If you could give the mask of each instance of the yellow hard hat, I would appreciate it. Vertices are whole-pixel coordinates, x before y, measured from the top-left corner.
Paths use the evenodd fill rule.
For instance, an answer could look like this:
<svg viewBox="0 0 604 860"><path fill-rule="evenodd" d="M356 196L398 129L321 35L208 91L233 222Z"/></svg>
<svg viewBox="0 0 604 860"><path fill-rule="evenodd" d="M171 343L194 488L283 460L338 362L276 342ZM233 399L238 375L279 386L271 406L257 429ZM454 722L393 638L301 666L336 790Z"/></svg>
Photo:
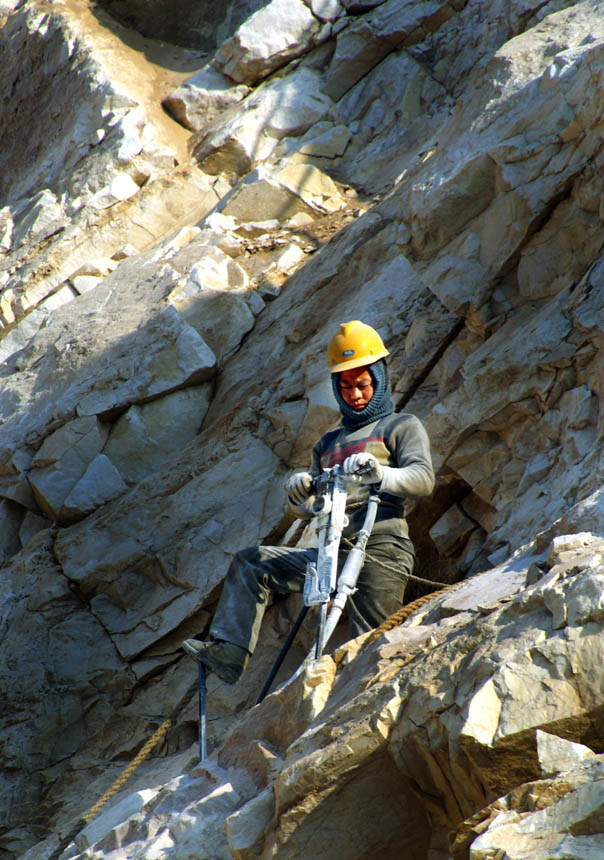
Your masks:
<svg viewBox="0 0 604 860"><path fill-rule="evenodd" d="M358 320L340 324L339 332L330 340L328 348L328 365L331 373L337 373L354 368L372 364L385 357L389 354L378 332L370 326Z"/></svg>

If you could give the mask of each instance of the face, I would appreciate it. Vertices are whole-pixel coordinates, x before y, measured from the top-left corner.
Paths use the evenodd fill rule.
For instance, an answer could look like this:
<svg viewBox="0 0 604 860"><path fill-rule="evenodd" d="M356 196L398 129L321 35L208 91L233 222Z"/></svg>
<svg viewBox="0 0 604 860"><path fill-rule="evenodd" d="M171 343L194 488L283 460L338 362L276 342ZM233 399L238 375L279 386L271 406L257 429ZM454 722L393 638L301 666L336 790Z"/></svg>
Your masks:
<svg viewBox="0 0 604 860"><path fill-rule="evenodd" d="M360 367L341 372L339 379L339 387L342 398L346 404L356 411L361 411L368 405L372 398L374 393L374 384L370 373L366 367Z"/></svg>

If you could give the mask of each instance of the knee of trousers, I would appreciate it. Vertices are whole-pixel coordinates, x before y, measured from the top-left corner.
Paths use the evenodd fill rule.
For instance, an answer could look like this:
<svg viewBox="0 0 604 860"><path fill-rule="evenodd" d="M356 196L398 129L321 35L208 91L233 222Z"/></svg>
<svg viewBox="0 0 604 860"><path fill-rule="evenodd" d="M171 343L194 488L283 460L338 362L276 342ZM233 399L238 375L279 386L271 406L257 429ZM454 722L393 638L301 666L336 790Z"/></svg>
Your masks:
<svg viewBox="0 0 604 860"><path fill-rule="evenodd" d="M236 552L232 560L232 564L242 564L240 563L249 564L257 564L259 561L259 552L257 546L245 548Z"/></svg>

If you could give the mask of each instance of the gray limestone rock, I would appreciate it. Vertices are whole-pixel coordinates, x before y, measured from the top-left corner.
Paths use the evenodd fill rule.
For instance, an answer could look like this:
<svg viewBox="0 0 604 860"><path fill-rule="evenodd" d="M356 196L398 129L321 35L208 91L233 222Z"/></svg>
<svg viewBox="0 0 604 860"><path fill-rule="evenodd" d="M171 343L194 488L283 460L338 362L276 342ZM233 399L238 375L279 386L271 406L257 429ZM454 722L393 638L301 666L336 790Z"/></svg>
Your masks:
<svg viewBox="0 0 604 860"><path fill-rule="evenodd" d="M444 858L601 856L600 756L602 692L604 283L601 150L604 2L514 0L510 3L304 0L225 4L189 37L221 41L216 61L141 40L82 3L0 2L0 41L9 47L0 75L4 96L0 181L0 687L5 693L1 717L0 855L35 860L48 855L169 715L174 722L158 748L66 853L72 858L229 856ZM438 480L432 499L414 505L409 518L422 573L434 584L467 576L384 633L346 642L343 629L330 653L285 684L312 643L316 623L307 619L271 696L251 708L300 606L296 596L268 606L259 644L241 684L230 688L208 677L211 761L197 768L197 668L179 650L182 638L206 634L230 559L245 545L313 540L287 512L281 484L292 469L307 468L313 443L340 419L325 361L325 345L340 322L357 317L375 326L386 340L396 408L420 416L429 433ZM177 89L201 129L193 139L159 107ZM171 5L174 34L192 10L184 2ZM191 72L203 64L202 85L193 100ZM118 0L137 18L139 0ZM160 2L147 15L158 23Z"/></svg>
<svg viewBox="0 0 604 860"><path fill-rule="evenodd" d="M235 33L221 45L215 56L215 63L233 80L250 85L254 84L295 57L305 52L312 43L313 37L319 32L320 24L302 0L271 0L268 4L253 14Z"/></svg>
<svg viewBox="0 0 604 860"><path fill-rule="evenodd" d="M63 503L58 517L64 522L72 522L81 519L103 505L122 495L126 490L126 485L119 472L109 458L103 453L99 453L90 463L82 476L70 491Z"/></svg>
<svg viewBox="0 0 604 860"><path fill-rule="evenodd" d="M21 547L20 533L19 532L24 514L23 508L8 499L4 499L0 498L0 563L14 555Z"/></svg>
<svg viewBox="0 0 604 860"><path fill-rule="evenodd" d="M176 281L176 274L163 267L138 270L138 264L133 264L128 274L123 268L125 263L94 290L53 314L52 324L47 326L32 348L22 351L12 373L4 380L0 400L0 415L7 420L0 429L0 448L10 451L13 437L22 440L27 436L35 446L48 434L48 428L76 417L94 416L100 413L115 416L134 403L147 401L171 391L208 380L215 374L216 357L197 332L184 322L174 307L155 306L158 296L165 297ZM115 287L130 282L132 290L124 297ZM70 318L83 320L76 333L71 333ZM59 398L53 391L58 382L60 386Z"/></svg>
<svg viewBox="0 0 604 860"><path fill-rule="evenodd" d="M583 761L596 758L596 754L587 746L569 741L538 729L536 735L538 755L543 776L552 776L573 769Z"/></svg>
<svg viewBox="0 0 604 860"><path fill-rule="evenodd" d="M26 511L20 526L19 533L20 542L22 547L26 547L30 540L39 532L47 528L51 525L49 520L30 511Z"/></svg>
<svg viewBox="0 0 604 860"><path fill-rule="evenodd" d="M163 466L167 458L181 450L196 436L206 415L212 397L212 383L206 383L201 386L195 386L166 395L146 404L131 407L114 424L103 452L116 467L123 480L130 484L145 478L157 468Z"/></svg>
<svg viewBox="0 0 604 860"><path fill-rule="evenodd" d="M241 221L280 219L289 219L300 213L317 216L322 213L336 211L343 208L345 204L338 188L329 176L314 166L290 162L286 162L273 171L261 167L255 170L236 186L232 193L222 200L219 208L223 214L232 216Z"/></svg>
<svg viewBox="0 0 604 860"><path fill-rule="evenodd" d="M30 199L28 198L17 203L12 214L14 225L11 241L11 246L18 248L25 243L34 245L38 244L66 227L68 222L62 207L56 196L48 189L44 189Z"/></svg>
<svg viewBox="0 0 604 860"><path fill-rule="evenodd" d="M203 336L216 355L219 365L223 364L239 347L244 337L251 331L255 324L254 315L243 296L238 293L223 289L201 285L196 278L192 284L190 279L182 289L178 289L171 295L171 300L187 322Z"/></svg>
<svg viewBox="0 0 604 860"><path fill-rule="evenodd" d="M277 141L285 137L301 135L327 115L333 107L332 100L321 91L321 77L315 70L302 66L289 75L266 82L245 99L239 110L231 110L211 124L195 149L195 155L204 171L213 174L221 172L245 174L257 163L267 158L274 151Z"/></svg>
<svg viewBox="0 0 604 860"><path fill-rule="evenodd" d="M93 416L77 418L67 423L46 439L32 460L32 467L28 475L28 479L40 508L50 520L56 521L61 518L63 506L71 493L85 475L89 467L102 450L108 435L108 427L103 425Z"/></svg>
<svg viewBox="0 0 604 860"><path fill-rule="evenodd" d="M340 2L340 0L303 0L317 18L324 21L333 21L343 15L345 4Z"/></svg>
<svg viewBox="0 0 604 860"><path fill-rule="evenodd" d="M228 3L217 4L211 0L184 0L179 3L177 14L172 0L154 0L151 4L144 0L103 0L102 6L119 20L154 41L171 45L182 46L195 56L200 52L215 50L222 40L231 35L236 28L250 15L264 4L267 0L234 0Z"/></svg>
<svg viewBox="0 0 604 860"><path fill-rule="evenodd" d="M232 80L218 71L209 64L183 82L176 90L164 99L163 105L174 118L191 131L202 131L226 108L242 100L251 91L247 85L234 85Z"/></svg>

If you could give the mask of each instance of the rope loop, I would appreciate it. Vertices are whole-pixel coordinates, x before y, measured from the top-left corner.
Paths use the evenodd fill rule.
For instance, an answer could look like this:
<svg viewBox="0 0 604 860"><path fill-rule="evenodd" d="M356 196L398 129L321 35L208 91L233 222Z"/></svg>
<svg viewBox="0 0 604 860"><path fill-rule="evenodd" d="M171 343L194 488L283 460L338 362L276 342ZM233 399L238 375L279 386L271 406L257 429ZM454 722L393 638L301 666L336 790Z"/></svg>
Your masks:
<svg viewBox="0 0 604 860"><path fill-rule="evenodd" d="M104 805L113 797L148 756L152 750L163 738L172 725L172 719L167 719L162 724L145 744L136 756L94 806L80 818L74 827L66 836L61 838L58 846L47 860L57 860L67 847L75 838L99 813Z"/></svg>

